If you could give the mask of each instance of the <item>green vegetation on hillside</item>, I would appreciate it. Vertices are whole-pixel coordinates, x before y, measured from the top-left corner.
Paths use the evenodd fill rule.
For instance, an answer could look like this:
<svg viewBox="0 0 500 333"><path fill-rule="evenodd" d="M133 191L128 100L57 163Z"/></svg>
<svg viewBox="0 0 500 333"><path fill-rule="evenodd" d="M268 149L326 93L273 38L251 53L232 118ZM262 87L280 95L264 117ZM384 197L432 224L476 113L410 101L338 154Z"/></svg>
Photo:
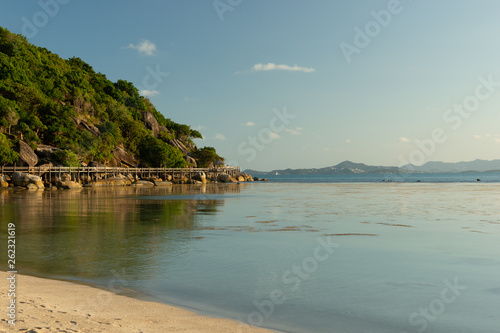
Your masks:
<svg viewBox="0 0 500 333"><path fill-rule="evenodd" d="M0 166L8 164L12 164L16 162L19 158L19 154L12 149L12 144L6 137L3 133L0 133Z"/></svg>
<svg viewBox="0 0 500 333"><path fill-rule="evenodd" d="M194 154L195 159L198 161L198 166L203 168L204 167L208 167L209 164L215 161L222 160L223 160L223 158L219 156L216 152L215 148L211 147L202 147L204 148L195 151Z"/></svg>
<svg viewBox="0 0 500 333"><path fill-rule="evenodd" d="M107 79L105 75L95 72L92 67L79 58L63 59L44 48L32 45L23 36L14 34L0 27L0 165L13 164L20 156L13 150L21 139L35 149L40 144L48 145L63 149L56 156L60 163L67 165L73 165L79 161L87 163L93 161L107 164L113 161L116 147L122 148L137 159L142 166L183 167L187 166L184 156L185 152L196 159L198 154L205 161L206 157L191 141L195 138L202 138L201 134L187 125L177 123L163 116L148 99L140 95L138 90L132 83L122 80L113 83ZM160 129L159 133L155 133L145 125L145 113L151 113L156 120ZM184 153L177 147L171 144L171 140L176 140L186 147ZM219 159L214 150L211 163Z"/></svg>

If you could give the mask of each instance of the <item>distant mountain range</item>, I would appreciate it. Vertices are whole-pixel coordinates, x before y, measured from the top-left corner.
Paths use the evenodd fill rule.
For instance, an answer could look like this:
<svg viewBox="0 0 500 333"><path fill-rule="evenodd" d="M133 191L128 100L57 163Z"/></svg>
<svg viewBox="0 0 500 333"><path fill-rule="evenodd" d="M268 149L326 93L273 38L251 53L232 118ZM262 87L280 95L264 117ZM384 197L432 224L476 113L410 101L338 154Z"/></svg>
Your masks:
<svg viewBox="0 0 500 333"><path fill-rule="evenodd" d="M490 161L477 159L469 162L445 163L447 162L428 162L421 166L417 166L410 164L401 167L389 166L372 166L361 163L356 163L349 161L345 161L331 167L304 169L294 169L274 170L266 172L248 169L243 172L256 176L277 175L304 175L345 174L384 174L407 173L445 173L476 172L500 171L500 160L494 160Z"/></svg>
<svg viewBox="0 0 500 333"><path fill-rule="evenodd" d="M428 162L421 166L416 166L409 164L402 167L412 172L430 172L434 173L453 172L479 172L496 171L500 171L500 160L491 160L491 161L476 159L477 160L466 162L458 162L454 163L438 162L436 161L432 162Z"/></svg>

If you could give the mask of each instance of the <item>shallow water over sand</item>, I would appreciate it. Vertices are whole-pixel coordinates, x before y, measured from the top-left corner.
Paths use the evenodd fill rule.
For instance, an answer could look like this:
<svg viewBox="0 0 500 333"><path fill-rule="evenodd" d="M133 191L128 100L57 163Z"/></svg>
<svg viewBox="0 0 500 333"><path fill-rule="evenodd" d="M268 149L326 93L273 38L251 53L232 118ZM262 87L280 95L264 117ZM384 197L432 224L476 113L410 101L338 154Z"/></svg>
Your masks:
<svg viewBox="0 0 500 333"><path fill-rule="evenodd" d="M162 301L193 308L199 311L290 332L495 332L498 328L500 300L500 183L485 183L253 183L237 185L175 186L171 189L159 188L37 192L0 192L1 233L6 234L6 222L15 221L18 235L17 252L19 272L86 281L102 285L114 291L136 290ZM7 259L2 251L2 265Z"/></svg>

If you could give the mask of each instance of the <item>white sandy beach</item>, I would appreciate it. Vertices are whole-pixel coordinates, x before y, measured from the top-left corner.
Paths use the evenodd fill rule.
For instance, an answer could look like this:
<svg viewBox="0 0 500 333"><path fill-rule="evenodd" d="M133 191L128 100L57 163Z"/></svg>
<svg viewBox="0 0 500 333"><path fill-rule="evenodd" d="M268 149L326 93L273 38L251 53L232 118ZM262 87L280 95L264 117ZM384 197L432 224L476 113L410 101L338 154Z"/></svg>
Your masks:
<svg viewBox="0 0 500 333"><path fill-rule="evenodd" d="M271 332L268 330L251 327L233 320L203 316L184 309L160 303L145 301L115 294L111 292L88 286L61 281L21 275L16 274L16 294L17 298L15 327L9 324L7 315L9 302L7 272L0 272L0 278L2 282L0 290L0 332L7 332L145 332Z"/></svg>

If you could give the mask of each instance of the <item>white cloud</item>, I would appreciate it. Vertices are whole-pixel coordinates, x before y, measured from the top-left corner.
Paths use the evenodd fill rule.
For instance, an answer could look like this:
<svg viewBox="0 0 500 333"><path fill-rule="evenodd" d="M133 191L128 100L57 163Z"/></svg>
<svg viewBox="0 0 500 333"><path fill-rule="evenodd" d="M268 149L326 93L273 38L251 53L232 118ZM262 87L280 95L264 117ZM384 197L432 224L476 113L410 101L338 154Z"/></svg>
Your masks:
<svg viewBox="0 0 500 333"><path fill-rule="evenodd" d="M303 72L308 73L313 72L316 70L314 68L306 67L301 67L297 65L291 66L283 64L268 63L266 64L258 63L253 66L250 70L251 72L266 71L281 70L286 71ZM248 72L250 71L238 71L240 72L236 72L236 74L243 74Z"/></svg>
<svg viewBox="0 0 500 333"><path fill-rule="evenodd" d="M248 121L250 122L247 122L243 125L245 126L252 127L250 126L255 126L256 124L254 122Z"/></svg>
<svg viewBox="0 0 500 333"><path fill-rule="evenodd" d="M218 140L226 140L226 137L222 134L216 134L214 138Z"/></svg>
<svg viewBox="0 0 500 333"><path fill-rule="evenodd" d="M407 143L411 141L411 140L405 137L400 137L399 140L400 142Z"/></svg>
<svg viewBox="0 0 500 333"><path fill-rule="evenodd" d="M207 128L206 126L200 125L196 125L198 126L194 127L194 129L199 131Z"/></svg>
<svg viewBox="0 0 500 333"><path fill-rule="evenodd" d="M479 134L473 135L470 137L476 140L484 140L488 142L493 142L497 144L500 143L500 138L499 140L500 135L496 133L488 133L481 135Z"/></svg>
<svg viewBox="0 0 500 333"><path fill-rule="evenodd" d="M141 93L139 94L145 97L150 97L160 94L160 92L156 90L150 90L144 89L146 90L142 90L138 93Z"/></svg>
<svg viewBox="0 0 500 333"><path fill-rule="evenodd" d="M280 135L274 132L272 132L271 134L270 132L269 138L272 139L279 139L281 138Z"/></svg>
<svg viewBox="0 0 500 333"><path fill-rule="evenodd" d="M485 140L488 142L493 142L496 144L500 143L500 139L498 134L493 134L490 133L482 135L477 134L472 136L473 139L478 140Z"/></svg>
<svg viewBox="0 0 500 333"><path fill-rule="evenodd" d="M349 139L348 138L345 142L349 144L350 142L351 144L351 140Z"/></svg>
<svg viewBox="0 0 500 333"><path fill-rule="evenodd" d="M300 135L302 130L302 128L298 127L294 128L296 129L291 129L287 128L286 127L285 132L289 133L293 135Z"/></svg>
<svg viewBox="0 0 500 333"><path fill-rule="evenodd" d="M129 44L127 48L130 48L135 49L139 51L139 53L147 55L152 56L156 50L156 45L150 41L148 40L142 40L136 45L132 44Z"/></svg>

